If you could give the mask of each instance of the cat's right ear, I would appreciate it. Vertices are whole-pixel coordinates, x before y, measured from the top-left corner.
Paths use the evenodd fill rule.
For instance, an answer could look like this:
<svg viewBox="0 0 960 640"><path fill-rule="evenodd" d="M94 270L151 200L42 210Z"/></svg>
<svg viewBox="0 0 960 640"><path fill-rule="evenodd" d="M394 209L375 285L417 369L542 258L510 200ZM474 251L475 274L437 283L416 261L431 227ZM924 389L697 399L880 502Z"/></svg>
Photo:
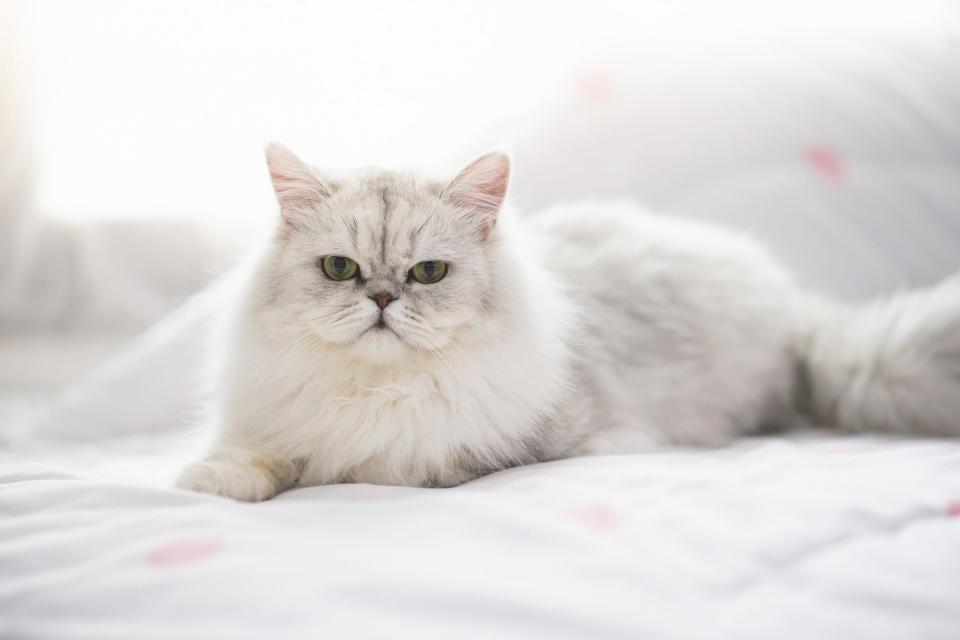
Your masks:
<svg viewBox="0 0 960 640"><path fill-rule="evenodd" d="M309 167L287 148L277 143L270 143L266 148L265 154L273 188L280 206L283 217L287 223L295 224L303 214L314 208L330 196L330 191L317 177Z"/></svg>
<svg viewBox="0 0 960 640"><path fill-rule="evenodd" d="M510 176L511 165L509 157L505 153L495 152L480 157L461 171L444 190L442 198L456 206L474 213L479 221L482 236L486 238L494 226L507 192Z"/></svg>

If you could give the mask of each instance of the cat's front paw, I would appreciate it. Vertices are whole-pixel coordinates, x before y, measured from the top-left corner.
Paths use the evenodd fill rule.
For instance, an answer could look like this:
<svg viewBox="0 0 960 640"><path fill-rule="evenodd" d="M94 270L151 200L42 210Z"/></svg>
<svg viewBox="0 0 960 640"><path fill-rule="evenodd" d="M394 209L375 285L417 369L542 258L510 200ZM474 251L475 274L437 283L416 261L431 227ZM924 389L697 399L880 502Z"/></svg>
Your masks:
<svg viewBox="0 0 960 640"><path fill-rule="evenodd" d="M188 465L180 474L175 484L176 488L227 497L238 501L253 502L268 500L278 493L280 489L274 475L260 466L229 459L209 459Z"/></svg>

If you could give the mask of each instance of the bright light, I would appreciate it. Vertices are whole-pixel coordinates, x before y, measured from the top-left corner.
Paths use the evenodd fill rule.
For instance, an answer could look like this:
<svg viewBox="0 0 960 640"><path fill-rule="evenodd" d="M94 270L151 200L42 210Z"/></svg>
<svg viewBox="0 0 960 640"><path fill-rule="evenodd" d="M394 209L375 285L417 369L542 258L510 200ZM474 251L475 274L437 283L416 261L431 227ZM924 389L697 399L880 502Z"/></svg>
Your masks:
<svg viewBox="0 0 960 640"><path fill-rule="evenodd" d="M260 154L266 140L281 140L314 164L344 166L375 164L426 165L460 160L466 150L482 151L560 91L573 72L594 60L624 57L637 42L657 41L697 53L705 42L746 43L756 51L787 34L840 38L862 29L935 29L952 11L945 2L808 2L783 5L773 2L622 2L554 3L502 1L340 2L85 1L40 0L13 4L22 17L34 135L39 205L50 214L74 218L155 215L249 217L272 205Z"/></svg>

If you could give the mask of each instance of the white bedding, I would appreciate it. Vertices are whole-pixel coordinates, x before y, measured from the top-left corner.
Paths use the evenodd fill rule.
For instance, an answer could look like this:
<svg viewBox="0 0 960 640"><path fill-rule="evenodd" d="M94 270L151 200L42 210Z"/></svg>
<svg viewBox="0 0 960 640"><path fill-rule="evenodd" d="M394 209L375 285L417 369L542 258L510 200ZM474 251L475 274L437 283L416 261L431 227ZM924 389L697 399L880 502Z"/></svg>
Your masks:
<svg viewBox="0 0 960 640"><path fill-rule="evenodd" d="M351 485L299 489L254 506L162 487L176 462L172 442L155 436L92 443L89 448L46 448L44 455L0 453L0 638L97 638L538 637L544 638L689 637L714 638L960 638L960 442L803 435L745 441L729 449L570 460L505 471L448 491Z"/></svg>

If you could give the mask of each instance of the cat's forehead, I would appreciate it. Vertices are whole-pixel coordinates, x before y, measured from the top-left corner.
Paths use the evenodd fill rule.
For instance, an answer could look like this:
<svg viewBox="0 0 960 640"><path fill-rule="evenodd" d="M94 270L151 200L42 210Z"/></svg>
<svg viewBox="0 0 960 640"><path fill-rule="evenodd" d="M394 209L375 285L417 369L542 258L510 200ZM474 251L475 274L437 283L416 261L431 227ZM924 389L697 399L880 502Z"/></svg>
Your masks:
<svg viewBox="0 0 960 640"><path fill-rule="evenodd" d="M380 262L405 259L419 252L441 250L448 226L441 199L443 188L442 183L426 181L409 174L381 171L367 171L345 181L339 181L330 205L339 221L339 230L349 236L350 243L360 258L373 262Z"/></svg>
<svg viewBox="0 0 960 640"><path fill-rule="evenodd" d="M384 210L390 210L398 206L410 207L414 212L417 207L438 199L443 191L440 184L417 179L414 175L394 172L368 170L359 173L349 180L341 181L337 184L336 195L337 203L342 210L358 216L362 221L375 222L382 216Z"/></svg>

